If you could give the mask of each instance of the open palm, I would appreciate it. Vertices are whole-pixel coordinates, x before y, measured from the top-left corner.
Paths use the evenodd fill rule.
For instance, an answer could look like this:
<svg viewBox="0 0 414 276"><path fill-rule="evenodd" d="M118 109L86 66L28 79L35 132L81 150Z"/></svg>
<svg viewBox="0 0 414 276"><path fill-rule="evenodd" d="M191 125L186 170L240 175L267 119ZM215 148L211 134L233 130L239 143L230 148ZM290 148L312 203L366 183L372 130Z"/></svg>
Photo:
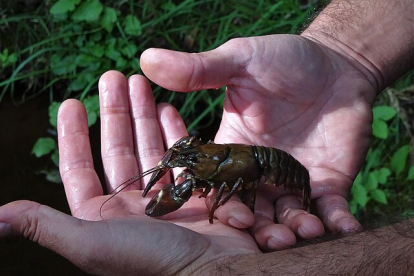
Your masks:
<svg viewBox="0 0 414 276"><path fill-rule="evenodd" d="M371 107L376 95L374 84L369 81L367 70L355 61L342 56L328 48L301 36L275 35L271 36L235 39L212 51L198 54L189 54L157 49L146 50L141 58L141 66L146 76L163 87L173 90L186 92L194 90L227 86L224 108L223 118L215 140L219 143L241 143L261 145L280 148L290 153L310 170L312 195L320 217L326 226L333 231L352 232L359 228L359 224L350 213L346 199L353 181L363 161L368 148L371 131ZM297 235L307 238L316 236L323 231L322 224L313 217L300 209L300 199L285 192L278 192L273 186L259 186L263 193L259 193L256 219L262 219L261 225L271 225L275 215L279 222L289 226Z"/></svg>
<svg viewBox="0 0 414 276"><path fill-rule="evenodd" d="M58 118L60 169L68 201L73 217L61 213L48 207L33 202L19 201L2 207L0 215L5 221L10 220L17 233L23 220L28 229L25 233L40 244L57 252L88 272L105 275L127 275L141 272L145 275L168 275L193 271L213 260L221 257L244 253L256 253L260 251L255 241L246 230L238 229L215 220L213 225L208 222L208 209L204 200L193 197L183 208L160 219L149 218L144 213L145 206L157 188L156 186L146 199L141 196L145 181L138 181L106 203L102 209L103 221L100 215L100 206L110 196L104 196L101 184L94 169L89 140L86 112L82 104L75 100L66 100L59 110ZM104 165L107 189L111 191L125 180L156 165L164 153L164 139L168 147L180 137L186 135L186 131L178 112L172 107L166 104L156 107L148 81L143 76L133 76L127 81L123 75L113 70L104 74L99 82L100 94L102 137L102 159ZM171 182L169 178L163 178L158 186ZM284 244L278 244L279 249L287 246Z"/></svg>

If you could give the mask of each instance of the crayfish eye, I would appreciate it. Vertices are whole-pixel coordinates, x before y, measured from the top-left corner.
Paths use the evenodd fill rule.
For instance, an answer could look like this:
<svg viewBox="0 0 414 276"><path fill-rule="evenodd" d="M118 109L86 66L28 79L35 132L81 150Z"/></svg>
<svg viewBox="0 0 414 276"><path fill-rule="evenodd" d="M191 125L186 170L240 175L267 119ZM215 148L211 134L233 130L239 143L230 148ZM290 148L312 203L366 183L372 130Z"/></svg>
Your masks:
<svg viewBox="0 0 414 276"><path fill-rule="evenodd" d="M196 162L197 161L197 157L194 155L189 155L188 158L189 161Z"/></svg>

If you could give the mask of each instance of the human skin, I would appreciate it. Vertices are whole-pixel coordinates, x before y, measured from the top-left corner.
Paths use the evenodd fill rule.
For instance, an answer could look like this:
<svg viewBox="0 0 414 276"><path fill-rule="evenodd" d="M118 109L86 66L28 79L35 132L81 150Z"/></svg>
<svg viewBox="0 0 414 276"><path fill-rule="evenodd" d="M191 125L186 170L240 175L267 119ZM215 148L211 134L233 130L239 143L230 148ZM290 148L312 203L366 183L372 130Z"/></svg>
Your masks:
<svg viewBox="0 0 414 276"><path fill-rule="evenodd" d="M360 225L351 214L346 200L353 182L362 164L370 143L373 102L380 91L413 66L413 46L412 1L333 1L300 36L278 35L235 39L210 52L190 54L151 48L141 55L141 67L146 76L156 83L168 89L185 92L227 86L222 122L214 142L256 144L280 148L292 154L309 169L312 183L312 198L321 221L330 231L348 233L360 230ZM279 194L270 188L261 186L258 194L259 202L265 202L266 206L254 214L261 224L252 226L258 241L264 237L255 231L266 224L268 237L282 236L273 225L273 218L286 225L298 236L305 238L315 237L322 232L321 223L298 208L297 197ZM297 224L307 228L306 235L297 231Z"/></svg>
<svg viewBox="0 0 414 276"><path fill-rule="evenodd" d="M183 92L227 85L223 119L215 142L235 142L274 146L289 152L311 170L312 197L320 219L300 209L300 198L263 185L258 194L255 216L235 197L217 210L215 223L211 226L206 218L211 200L204 201L194 197L178 211L157 220L144 216L144 208L149 199L140 198L147 179L137 183L111 200L103 210L104 221L99 218L99 208L105 199L92 163L85 112L81 104L73 100L65 101L59 112L60 169L73 217L33 202L19 201L0 207L0 236L22 235L60 254L90 273L106 275L157 275L203 273L226 271L248 274L263 272L275 273L279 272L318 273L324 267L329 271L354 274L363 271L390 268L397 274L406 272L412 266L413 244L412 220L396 226L357 235L336 241L265 254L259 249L271 251L288 247L296 242L295 236L313 238L323 233L323 224L332 231L349 233L359 229L360 225L350 213L346 200L352 181L361 165L369 144L372 104L379 91L408 69L413 67L413 38L411 1L334 1L301 36L280 35L232 40L214 51L198 54L188 54L156 49L149 50L142 55L141 65L147 77L167 88ZM111 191L124 180L155 165L162 155L162 149L186 134L184 125L175 109L165 103L155 108L148 82L141 76L132 76L128 83L118 72L109 72L101 78L100 86L102 131L102 152L107 188ZM363 17L368 26L375 26L368 35L358 25ZM392 21L377 17L385 8ZM388 30L398 30L397 38ZM348 16L340 18L354 6ZM169 183L170 179L164 179L161 184ZM280 224L273 223L274 216Z"/></svg>
<svg viewBox="0 0 414 276"><path fill-rule="evenodd" d="M60 254L87 272L100 275L190 275L235 274L248 275L260 273L267 274L282 273L286 275L318 274L322 271L335 271L342 273L374 273L380 269L397 273L405 273L411 270L413 249L413 220L372 232L366 232L339 240L266 254L261 253L257 243L249 232L225 224L216 219L212 225L207 220L209 210L202 200L194 196L182 209L161 219L154 219L143 215L148 199L141 198L144 181L139 182L127 192L122 192L108 202L102 213L105 219L101 220L99 210L102 204L108 197L103 195L101 185L94 170L88 137L88 131L86 113L81 103L75 100L68 100L61 105L58 117L61 172L73 217L34 202L18 201L0 207L0 236L21 235ZM146 140L156 141L157 133L163 135L167 141L174 142L182 123L176 109L163 103L155 109L148 81L141 76L130 76L128 88L125 77L118 72L110 71L103 75L100 82L103 137L103 161L106 172L108 190L113 189L121 180L118 173L111 173L124 168L126 162L132 166L122 173L126 175L154 166L151 161L143 162L137 161L163 152L151 147L149 141L144 142L138 153L133 141ZM273 241L284 247L285 239ZM170 179L163 179L161 184L168 183ZM137 97L142 101L128 101ZM369 263L380 263L376 267ZM155 123L158 128L149 126Z"/></svg>

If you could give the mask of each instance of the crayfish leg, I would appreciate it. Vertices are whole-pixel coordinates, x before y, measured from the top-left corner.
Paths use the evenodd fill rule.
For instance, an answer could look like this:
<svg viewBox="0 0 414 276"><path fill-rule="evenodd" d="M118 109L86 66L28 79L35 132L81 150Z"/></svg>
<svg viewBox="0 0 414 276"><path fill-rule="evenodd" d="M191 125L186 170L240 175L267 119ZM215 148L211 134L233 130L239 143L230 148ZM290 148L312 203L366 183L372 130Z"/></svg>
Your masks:
<svg viewBox="0 0 414 276"><path fill-rule="evenodd" d="M199 198L205 197L204 198L209 194L211 190L211 186L207 186L202 193L203 194L200 194Z"/></svg>
<svg viewBox="0 0 414 276"><path fill-rule="evenodd" d="M233 186L233 187L229 193L222 199L220 200L218 205L217 208L225 204L236 192L240 190L241 186L243 183L243 182L242 178L239 178Z"/></svg>
<svg viewBox="0 0 414 276"><path fill-rule="evenodd" d="M224 191L227 186L225 182L223 182L218 191L215 197L215 200L209 214L209 223L212 224L213 224L213 219L215 210L219 207L218 206L219 202L222 196Z"/></svg>
<svg viewBox="0 0 414 276"><path fill-rule="evenodd" d="M209 220L210 224L214 223L213 222L214 213L217 208L223 205L241 188L243 183L243 179L239 178L233 186L229 193L222 199L221 198L225 189L227 188L227 186L226 182L223 182L219 189L219 190L216 195L214 203L211 210L210 209Z"/></svg>
<svg viewBox="0 0 414 276"><path fill-rule="evenodd" d="M255 207L256 193L257 187L260 181L260 179L259 179L254 182L252 187L245 189L242 195L242 200L245 205L249 206L249 207L253 214L254 214Z"/></svg>

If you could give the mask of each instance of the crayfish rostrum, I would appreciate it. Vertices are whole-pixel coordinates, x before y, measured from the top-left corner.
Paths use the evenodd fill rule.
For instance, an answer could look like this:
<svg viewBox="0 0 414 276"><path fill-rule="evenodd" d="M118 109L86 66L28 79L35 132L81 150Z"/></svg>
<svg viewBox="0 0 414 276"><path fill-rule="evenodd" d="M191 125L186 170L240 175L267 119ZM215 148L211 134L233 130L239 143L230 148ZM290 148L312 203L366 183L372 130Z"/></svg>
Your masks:
<svg viewBox="0 0 414 276"><path fill-rule="evenodd" d="M274 148L261 146L238 144L216 144L212 142L205 144L199 139L193 137L184 137L177 141L165 154L157 166L132 179L138 179L152 172L153 173L143 193L144 198L155 183L172 168L179 167L187 167L176 178L184 178L183 182L176 185L172 183L164 186L151 200L146 207L145 214L151 217L161 216L179 209L183 204L189 200L195 190L204 189L200 197L205 197L214 188L219 188L209 215L209 221L213 224L213 216L216 209L227 202L236 192L241 192L244 203L254 211L256 189L263 175L267 184L282 185L286 188L296 191L302 191L303 207L306 211L309 207L311 190L310 185L309 172L302 164L289 154L284 151ZM224 190L230 192L222 198Z"/></svg>

